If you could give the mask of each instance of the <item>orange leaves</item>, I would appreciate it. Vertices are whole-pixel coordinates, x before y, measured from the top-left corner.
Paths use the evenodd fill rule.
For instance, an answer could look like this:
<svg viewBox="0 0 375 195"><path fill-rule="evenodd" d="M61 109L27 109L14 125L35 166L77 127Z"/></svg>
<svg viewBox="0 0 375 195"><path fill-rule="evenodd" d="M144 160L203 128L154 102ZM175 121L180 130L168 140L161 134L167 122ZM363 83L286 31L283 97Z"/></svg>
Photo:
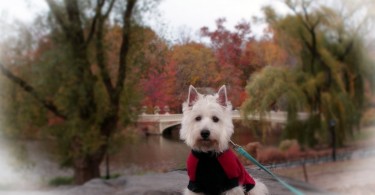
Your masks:
<svg viewBox="0 0 375 195"><path fill-rule="evenodd" d="M186 90L190 84L199 87L217 88L225 83L228 87L228 92L231 100L234 107L239 107L247 96L244 89L250 75L268 65L276 66L286 64L288 57L286 52L277 44L276 35L264 37L263 39L258 40L253 37L249 23L245 21L238 23L233 30L229 30L225 25L225 19L221 18L216 21L216 28L212 30L206 27L201 28L201 37L209 39L210 43L207 44L189 41L174 45L169 45L162 39L157 36L150 28L138 26L134 28L132 36L132 42L131 54L128 59L131 67L128 80L134 80L139 89L143 95L141 102L143 106L153 107L157 106L160 107L169 106L172 112L181 112L181 103L185 100ZM113 26L109 27L105 37L106 41L108 68L112 77L117 74L117 68L113 65L118 64L118 55L119 41L121 34L121 27Z"/></svg>
<svg viewBox="0 0 375 195"><path fill-rule="evenodd" d="M228 92L233 105L238 108L247 97L244 89L250 75L267 65L284 65L287 58L286 52L277 45L273 37L269 37L259 40L254 39L251 33L250 24L246 22L241 22L235 26L234 30L230 30L225 27L225 19L221 18L216 21L216 29L212 30L206 27L201 28L201 36L209 38L210 44L206 44L194 42L188 42L174 45L167 49L163 55L164 60L154 60L162 56L151 53L144 53L143 58L147 60L149 66L140 84L144 92L145 96L143 104L151 107L169 105L173 111L179 112L181 108L181 103L185 100L186 90L190 84L199 87L207 87L216 88L223 84L228 85Z"/></svg>

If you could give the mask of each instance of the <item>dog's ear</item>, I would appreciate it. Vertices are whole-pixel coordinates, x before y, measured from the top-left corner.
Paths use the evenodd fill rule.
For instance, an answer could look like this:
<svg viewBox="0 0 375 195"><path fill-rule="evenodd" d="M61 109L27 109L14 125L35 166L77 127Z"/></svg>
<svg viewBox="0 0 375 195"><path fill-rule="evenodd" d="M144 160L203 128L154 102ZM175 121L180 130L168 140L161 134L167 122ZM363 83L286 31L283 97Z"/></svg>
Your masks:
<svg viewBox="0 0 375 195"><path fill-rule="evenodd" d="M198 100L199 94L196 89L196 88L191 85L189 87L189 92L187 102L189 107L190 106L191 106Z"/></svg>
<svg viewBox="0 0 375 195"><path fill-rule="evenodd" d="M228 105L227 92L226 87L224 84L218 91L218 103L223 106L227 106Z"/></svg>

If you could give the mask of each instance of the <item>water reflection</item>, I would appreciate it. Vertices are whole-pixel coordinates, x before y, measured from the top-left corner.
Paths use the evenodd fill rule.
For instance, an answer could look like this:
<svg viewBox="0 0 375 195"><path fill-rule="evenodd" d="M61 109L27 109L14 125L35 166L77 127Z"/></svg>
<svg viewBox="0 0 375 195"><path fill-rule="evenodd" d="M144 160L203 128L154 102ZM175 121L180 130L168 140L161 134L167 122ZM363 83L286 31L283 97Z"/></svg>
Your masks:
<svg viewBox="0 0 375 195"><path fill-rule="evenodd" d="M185 162L190 150L178 137L179 129L175 129L170 136L144 136L140 131L138 138L132 141L127 141L118 151L115 155L111 155L109 159L111 174L140 174L148 172L163 172L178 169L185 168ZM8 140L15 143L13 148L22 148L15 155L22 156L22 175L38 175L40 181L44 181L57 176L67 176L72 175L72 169L61 169L53 150L46 150L48 143L38 140ZM237 124L235 127L235 132L231 140L241 145L256 141L262 140L253 135L253 131ZM278 143L280 137L278 132L273 129L263 144ZM4 169L9 169L3 166L13 164L12 168L15 163L5 163L5 154L0 153L2 157L0 166ZM102 173L105 174L105 164L103 161ZM1 176L5 177L7 170ZM18 166L17 170L21 170ZM36 181L39 179L31 179Z"/></svg>
<svg viewBox="0 0 375 195"><path fill-rule="evenodd" d="M173 130L171 135L165 136L141 136L136 142L130 143L126 143L121 151L116 155L111 157L111 166L114 171L124 171L128 173L139 173L153 171L167 171L181 168L185 168L185 162L190 150L178 137L178 129ZM232 140L240 145L244 145L250 142L259 141L261 140L255 137L252 131L247 128L241 127L237 127L233 136L232 135ZM277 132L273 131L271 136L267 136L267 144L278 142L279 136Z"/></svg>
<svg viewBox="0 0 375 195"><path fill-rule="evenodd" d="M128 171L132 172L155 171L166 171L170 169L176 169L185 167L185 159L189 152L189 148L181 141L175 135L166 137L164 136L143 136L139 138L136 142L130 143L125 143L123 150L116 155L112 157L112 161L111 165L116 169Z"/></svg>

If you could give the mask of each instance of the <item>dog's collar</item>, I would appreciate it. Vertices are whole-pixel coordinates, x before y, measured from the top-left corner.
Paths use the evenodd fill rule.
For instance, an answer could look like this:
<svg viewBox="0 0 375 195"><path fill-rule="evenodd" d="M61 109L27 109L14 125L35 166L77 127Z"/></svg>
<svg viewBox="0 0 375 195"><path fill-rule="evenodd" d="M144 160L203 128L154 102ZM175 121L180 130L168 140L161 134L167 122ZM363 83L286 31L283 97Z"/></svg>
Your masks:
<svg viewBox="0 0 375 195"><path fill-rule="evenodd" d="M210 151L206 152L201 151L191 150L192 153L195 157L200 158L216 158L218 157L229 150L229 149L226 150L222 152L218 152L220 153L214 151Z"/></svg>

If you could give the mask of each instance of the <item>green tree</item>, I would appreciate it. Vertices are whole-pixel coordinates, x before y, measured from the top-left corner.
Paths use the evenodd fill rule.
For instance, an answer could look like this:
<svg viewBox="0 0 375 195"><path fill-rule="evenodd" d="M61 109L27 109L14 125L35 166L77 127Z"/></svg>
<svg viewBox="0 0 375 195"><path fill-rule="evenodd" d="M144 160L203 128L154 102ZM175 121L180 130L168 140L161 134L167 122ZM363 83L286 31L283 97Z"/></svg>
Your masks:
<svg viewBox="0 0 375 195"><path fill-rule="evenodd" d="M132 15L139 16L142 4L137 6L136 0L121 1L109 0L88 1L66 0L62 1L46 0L50 9L50 14L41 19L46 28L44 35L38 37L40 41L32 44L26 52L32 56L28 66L7 66L0 64L1 73L34 99L29 101L33 106L37 103L47 110L44 114L39 112L39 116L49 116L50 126L46 127L47 134L54 139L61 153L62 161L65 165L73 166L75 183L81 184L90 179L100 176L100 165L104 158L110 145L109 141L116 135L121 115L130 116L129 112L134 113L131 106L134 100L128 80L133 61L129 57L131 48L136 44L131 41L132 28L137 24ZM119 28L121 37L117 40L119 47L117 52L117 60L113 60L107 51L109 46L106 37L109 26L113 25L114 19ZM117 70L112 72L109 68L114 68Z"/></svg>
<svg viewBox="0 0 375 195"><path fill-rule="evenodd" d="M278 16L270 6L265 8L266 19L274 34L278 39L278 43L288 54L287 64L282 67L267 67L250 78L246 90L250 97L245 102L242 108L245 115L252 113L264 113L269 110L271 105L278 104L280 108L288 111L288 120L285 129L285 136L298 139L302 143L310 146L320 143L329 143L329 122L334 120L338 144L342 145L346 139L352 135L353 131L359 124L365 103L365 84L371 77L371 65L364 46L364 40L358 29L345 22L345 18L341 17L336 11L327 7L314 5L311 1L286 1L286 5L291 9L293 13L285 16ZM306 112L310 115L306 121L298 120L297 112Z"/></svg>

